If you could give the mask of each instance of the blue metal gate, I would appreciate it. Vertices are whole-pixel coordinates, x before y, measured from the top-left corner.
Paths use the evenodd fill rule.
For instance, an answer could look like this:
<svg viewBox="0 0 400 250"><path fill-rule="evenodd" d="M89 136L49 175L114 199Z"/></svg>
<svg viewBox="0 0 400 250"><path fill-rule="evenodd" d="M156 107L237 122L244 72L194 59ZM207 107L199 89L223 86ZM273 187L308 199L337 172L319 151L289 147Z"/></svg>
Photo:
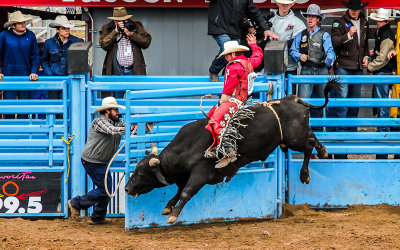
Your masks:
<svg viewBox="0 0 400 250"><path fill-rule="evenodd" d="M400 195L400 160L352 159L311 159L310 164L310 184L306 185L299 182L299 173L302 163L302 157L290 150L288 157L288 204L300 204L307 203L317 207L342 207L348 204L374 204L387 203L391 205L399 205ZM324 127L324 131L315 133L317 137L327 148L328 154L400 154L400 132L373 132L371 128L382 126L400 127L400 119L394 118L327 118L325 112L323 118L310 118L311 127ZM331 98L327 107L400 107L400 99L375 99L367 98L353 99L349 98L341 99ZM341 84L400 84L400 76L368 76L342 76ZM288 76L288 87L292 88L292 84L322 84L327 82L329 76ZM365 127L370 132L329 132L330 127ZM308 102L317 105L323 105L324 99L303 99Z"/></svg>
<svg viewBox="0 0 400 250"><path fill-rule="evenodd" d="M5 77L0 83L0 91L28 91L27 93L32 94L36 91L60 91L60 99L10 99L0 100L0 114L11 116L0 120L0 216L67 216L68 185L65 183L68 171L67 145L63 142L62 137L68 140L69 117L67 95L70 77L40 77L39 81L31 82L28 77ZM21 115L23 119L15 119L15 114Z"/></svg>

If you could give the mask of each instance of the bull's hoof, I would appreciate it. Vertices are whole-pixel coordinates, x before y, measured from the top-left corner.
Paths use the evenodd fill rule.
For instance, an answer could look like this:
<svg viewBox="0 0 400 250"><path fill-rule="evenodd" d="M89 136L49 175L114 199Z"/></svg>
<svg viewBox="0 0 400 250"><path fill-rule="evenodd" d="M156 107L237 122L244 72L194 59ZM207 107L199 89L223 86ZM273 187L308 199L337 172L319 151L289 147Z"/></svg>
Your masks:
<svg viewBox="0 0 400 250"><path fill-rule="evenodd" d="M309 171L305 172L307 173L304 172L300 172L300 179L303 184L305 184L303 183L309 184L310 180Z"/></svg>
<svg viewBox="0 0 400 250"><path fill-rule="evenodd" d="M174 216L169 216L168 220L167 221L168 224L172 224L175 223L178 217Z"/></svg>
<svg viewBox="0 0 400 250"><path fill-rule="evenodd" d="M164 209L162 213L162 215L168 215L172 212L172 208L168 207L164 208Z"/></svg>

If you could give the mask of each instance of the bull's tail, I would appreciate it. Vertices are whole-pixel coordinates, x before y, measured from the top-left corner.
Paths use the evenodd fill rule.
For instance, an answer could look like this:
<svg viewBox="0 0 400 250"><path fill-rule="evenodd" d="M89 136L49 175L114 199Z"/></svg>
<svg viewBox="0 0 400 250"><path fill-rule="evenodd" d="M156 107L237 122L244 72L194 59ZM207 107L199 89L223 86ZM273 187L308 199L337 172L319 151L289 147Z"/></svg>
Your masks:
<svg viewBox="0 0 400 250"><path fill-rule="evenodd" d="M308 103L304 101L298 97L296 99L297 102L307 107L314 109L322 109L326 107L329 101L329 92L340 87L340 78L336 77L331 77L328 81L324 89L324 93L325 103L321 106L316 106Z"/></svg>

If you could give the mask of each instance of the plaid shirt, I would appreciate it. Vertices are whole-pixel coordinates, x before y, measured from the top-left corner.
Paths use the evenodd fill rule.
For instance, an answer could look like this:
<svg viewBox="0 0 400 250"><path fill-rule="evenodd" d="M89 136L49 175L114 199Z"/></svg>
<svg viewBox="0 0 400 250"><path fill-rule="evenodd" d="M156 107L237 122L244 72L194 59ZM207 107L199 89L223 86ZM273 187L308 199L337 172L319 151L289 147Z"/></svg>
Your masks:
<svg viewBox="0 0 400 250"><path fill-rule="evenodd" d="M94 119L92 125L94 131L97 132L112 135L121 135L125 134L125 123L121 118L118 122L114 123L111 119L106 117L102 114L103 118L101 119Z"/></svg>
<svg viewBox="0 0 400 250"><path fill-rule="evenodd" d="M119 35L117 39L119 39L119 41L117 45L117 60L120 65L126 67L133 65L134 58L133 57L133 49L130 40L124 36Z"/></svg>

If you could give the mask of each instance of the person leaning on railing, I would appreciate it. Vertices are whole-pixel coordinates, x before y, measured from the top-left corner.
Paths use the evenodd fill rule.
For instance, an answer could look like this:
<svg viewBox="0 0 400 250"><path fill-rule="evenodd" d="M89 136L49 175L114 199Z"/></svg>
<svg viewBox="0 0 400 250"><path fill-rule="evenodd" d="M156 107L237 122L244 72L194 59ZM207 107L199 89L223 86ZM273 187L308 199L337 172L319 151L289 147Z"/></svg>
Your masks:
<svg viewBox="0 0 400 250"><path fill-rule="evenodd" d="M30 81L34 81L38 80L38 74L40 63L40 59L39 50L35 34L26 28L26 21L30 19L26 17L19 11L16 11L10 15L9 21L4 24L4 28L8 28L0 34L0 59L1 67L0 80L5 76L29 76ZM20 91L8 90L4 92L4 99L30 99L30 91ZM5 117L9 119L15 116L10 114ZM26 115L22 115L18 117L26 117Z"/></svg>

